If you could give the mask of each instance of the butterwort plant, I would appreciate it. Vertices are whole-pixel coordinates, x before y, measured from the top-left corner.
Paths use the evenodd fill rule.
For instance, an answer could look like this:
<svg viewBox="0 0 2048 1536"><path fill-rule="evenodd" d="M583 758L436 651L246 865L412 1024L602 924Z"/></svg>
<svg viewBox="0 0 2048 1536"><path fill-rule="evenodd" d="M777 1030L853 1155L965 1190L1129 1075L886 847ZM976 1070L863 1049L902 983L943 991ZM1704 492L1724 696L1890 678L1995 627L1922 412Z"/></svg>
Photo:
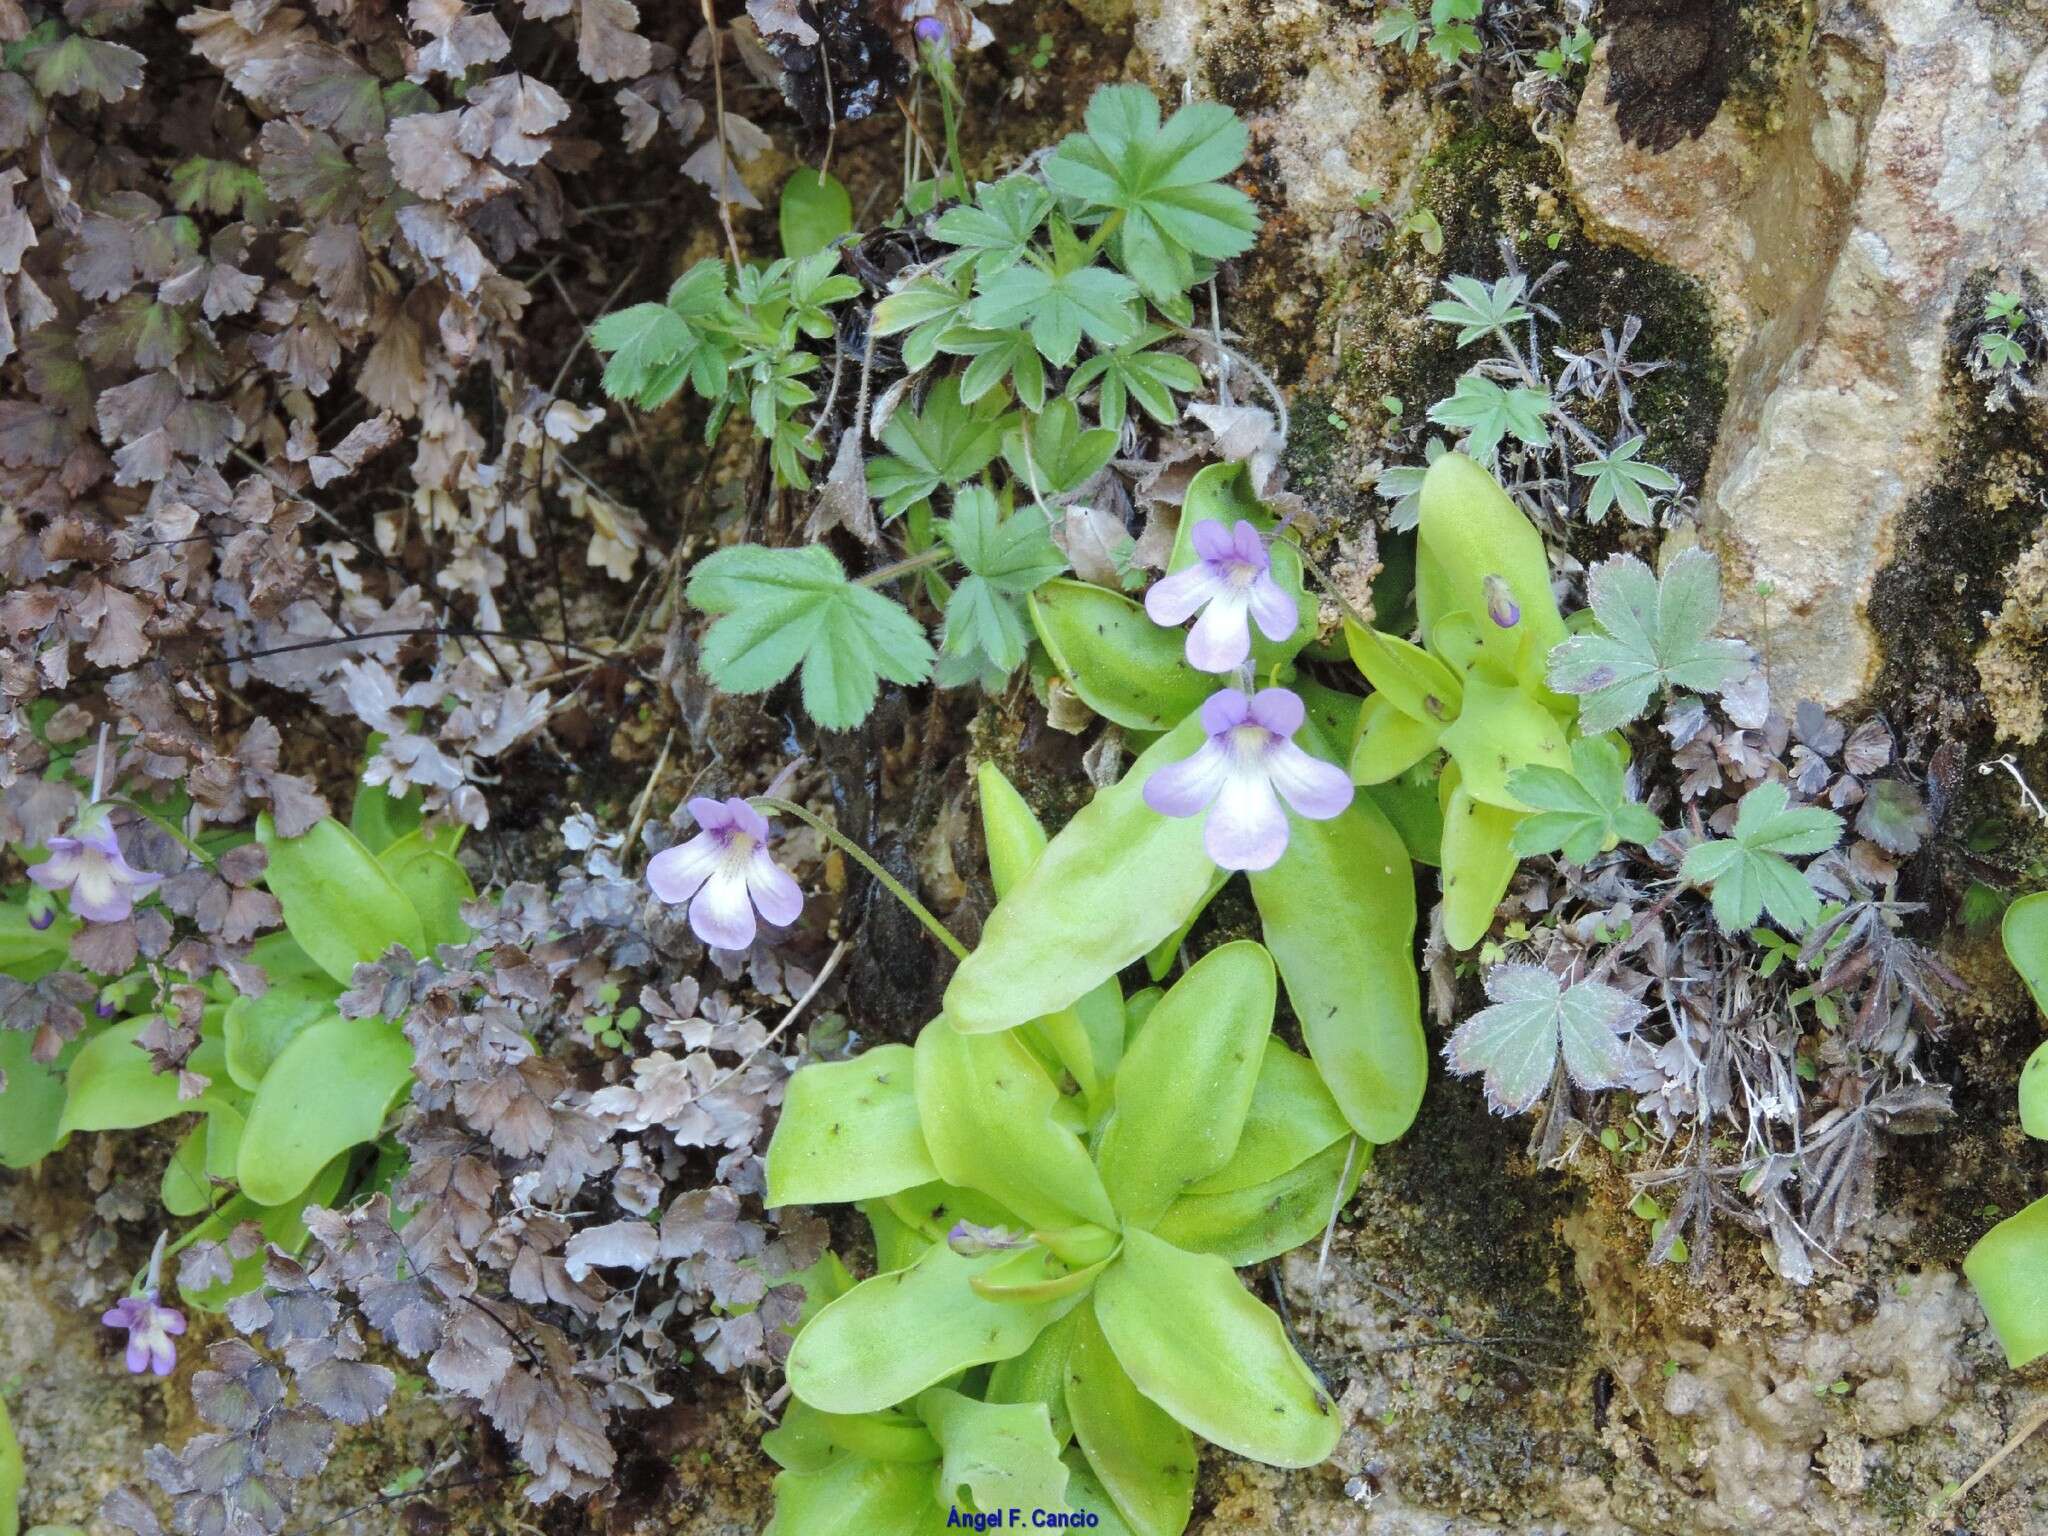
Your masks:
<svg viewBox="0 0 2048 1536"><path fill-rule="evenodd" d="M1130 1531L1179 1532L1192 1510L1196 1436L1271 1465L1303 1466L1326 1458L1342 1427L1335 1406L1269 1311L1231 1273L1297 1246L1322 1228L1355 1186L1368 1156L1311 1064L1271 1036L1279 977L1265 947L1244 939L1210 950L1163 992L1152 987L1126 1000L1112 977L1089 993L1072 1032L1054 1016L998 1032L963 1032L949 1013L927 1023L914 1046L884 1046L853 1061L807 1066L792 1081L766 1166L770 1204L858 1202L874 1228L880 1274L824 1301L799 1331L788 1364L795 1406L770 1448L786 1468L777 1481L778 1532L943 1529L945 1505L983 1511L1012 1505L1094 1512ZM992 877L1008 901L1054 851L1014 790L989 766L980 775ZM972 1453L1002 1423L1011 1429L1000 1450ZM1083 1075L1066 1066L1072 1049L1086 1053ZM1091 1099L1080 1076L1104 1085Z"/></svg>
<svg viewBox="0 0 2048 1536"><path fill-rule="evenodd" d="M1048 581L1026 603L1050 661L1095 712L1150 741L1125 774L1074 817L990 914L977 949L956 970L944 999L950 1024L971 1034L1005 1030L1070 1009L1126 966L1145 959L1155 979L1165 976L1193 924L1229 878L1244 872L1269 950L1316 1065L1351 1125L1367 1142L1392 1141L1412 1122L1428 1072L1412 946L1416 911L1411 859L1400 834L1376 802L1351 792L1334 743L1347 739L1360 703L1300 675L1295 658L1314 636L1316 604L1304 591L1302 555L1254 494L1241 465L1213 465L1191 481L1164 578L1170 599L1144 604L1099 585ZM1236 653L1239 636L1262 689L1235 686L1192 662ZM1224 614L1211 636L1218 650L1157 621L1195 612ZM1268 584L1293 608L1294 624L1282 624Z"/></svg>

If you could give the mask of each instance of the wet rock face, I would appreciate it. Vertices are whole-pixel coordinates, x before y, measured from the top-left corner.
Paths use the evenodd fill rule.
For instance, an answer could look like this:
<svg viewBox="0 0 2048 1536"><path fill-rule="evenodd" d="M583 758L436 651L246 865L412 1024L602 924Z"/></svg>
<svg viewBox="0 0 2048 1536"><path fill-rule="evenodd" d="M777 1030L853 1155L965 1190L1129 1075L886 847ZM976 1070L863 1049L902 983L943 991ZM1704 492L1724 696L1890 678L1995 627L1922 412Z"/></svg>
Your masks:
<svg viewBox="0 0 2048 1536"><path fill-rule="evenodd" d="M1731 561L1731 609L1748 633L1770 636L1775 683L1789 695L1844 704L1875 680L1883 649L1865 614L1874 576L1893 555L1899 513L1933 481L1955 402L1944 395L1958 296L1973 274L2039 267L2048 248L2048 16L2038 7L1998 7L2000 14L1938 0L1827 0L1767 132L1756 132L1724 108L1697 138L1644 142L1621 75L1638 69L1620 29L1604 45L1566 146L1572 197L1595 232L1698 276L1713 292L1731 341L1729 404L1702 500L1709 532Z"/></svg>

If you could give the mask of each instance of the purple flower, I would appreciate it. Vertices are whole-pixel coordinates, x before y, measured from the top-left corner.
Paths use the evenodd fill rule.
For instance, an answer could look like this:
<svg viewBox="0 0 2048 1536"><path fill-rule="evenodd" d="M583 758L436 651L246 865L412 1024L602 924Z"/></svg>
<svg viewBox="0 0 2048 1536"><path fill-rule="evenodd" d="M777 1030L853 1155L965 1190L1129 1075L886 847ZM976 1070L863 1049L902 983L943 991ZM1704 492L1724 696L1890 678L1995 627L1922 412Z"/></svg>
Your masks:
<svg viewBox="0 0 2048 1536"><path fill-rule="evenodd" d="M1154 771L1142 789L1147 805L1165 815L1185 818L1210 810L1204 830L1204 846L1218 865L1227 870L1263 870L1274 865L1286 849L1290 830L1281 799L1299 815L1316 821L1336 817L1352 802L1354 789L1346 772L1301 750L1291 739L1304 723L1302 699L1286 688L1267 688L1248 698L1241 690L1226 688L1211 695L1201 708L1201 721L1209 738L1192 756Z"/></svg>
<svg viewBox="0 0 2048 1536"><path fill-rule="evenodd" d="M945 22L940 17L928 15L918 18L913 25L913 33L919 42L941 48L948 39L949 31Z"/></svg>
<svg viewBox="0 0 2048 1536"><path fill-rule="evenodd" d="M668 904L689 903L688 920L698 939L715 948L741 951L751 946L757 933L756 911L771 924L788 925L800 917L804 896L794 879L774 862L767 849L769 823L743 799L716 800L697 796L687 804L701 831L687 842L656 854L647 867L647 880L655 895Z"/></svg>
<svg viewBox="0 0 2048 1536"><path fill-rule="evenodd" d="M1293 633L1299 621L1297 605L1272 578L1270 553L1251 522L1240 520L1228 531L1219 520L1205 519L1195 524L1190 540L1199 558L1194 564L1153 584L1144 602L1148 616L1162 626L1177 626L1200 609L1201 615L1187 639L1186 654L1191 665L1208 673L1228 672L1242 664L1250 653L1249 615L1270 641L1283 641Z"/></svg>
<svg viewBox="0 0 2048 1536"><path fill-rule="evenodd" d="M1483 579L1482 587L1486 600L1489 618L1498 628L1509 629L1518 624L1521 616L1521 609L1512 589L1501 576L1490 574Z"/></svg>
<svg viewBox="0 0 2048 1536"><path fill-rule="evenodd" d="M130 917L136 898L162 882L163 875L136 870L126 861L112 827L110 811L103 805L92 805L80 815L70 835L52 836L48 843L49 858L29 870L30 879L46 890L68 892L71 910L77 916L96 922L116 922Z"/></svg>
<svg viewBox="0 0 2048 1536"><path fill-rule="evenodd" d="M169 1376L175 1365L176 1355L173 1337L184 1334L187 1326L185 1317L179 1310L160 1305L157 1290L152 1289L142 1294L125 1297L102 1315L103 1325L129 1331L124 1361L128 1371L135 1374L151 1371L159 1377Z"/></svg>
<svg viewBox="0 0 2048 1536"><path fill-rule="evenodd" d="M31 905L28 916L30 927L39 932L48 930L56 919L56 908L46 902L39 901Z"/></svg>

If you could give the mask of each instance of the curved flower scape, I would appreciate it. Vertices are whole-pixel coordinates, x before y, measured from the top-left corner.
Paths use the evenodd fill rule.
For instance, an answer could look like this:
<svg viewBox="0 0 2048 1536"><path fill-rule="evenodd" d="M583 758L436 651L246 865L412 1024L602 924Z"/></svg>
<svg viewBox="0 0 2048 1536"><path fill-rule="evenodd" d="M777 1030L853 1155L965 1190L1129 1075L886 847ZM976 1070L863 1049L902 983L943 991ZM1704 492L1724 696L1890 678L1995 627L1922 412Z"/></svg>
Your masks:
<svg viewBox="0 0 2048 1536"><path fill-rule="evenodd" d="M1186 642L1187 661L1197 669L1213 673L1229 672L1244 663L1250 653L1250 620L1255 620L1268 639L1278 643L1292 635L1300 619L1296 604L1271 576L1271 556L1254 525L1241 519L1229 530L1218 520L1204 519L1194 526L1190 539L1199 559L1194 564L1155 583L1144 602L1148 616L1163 627L1175 627L1199 611L1200 615Z"/></svg>
<svg viewBox="0 0 2048 1536"><path fill-rule="evenodd" d="M688 921L697 938L714 949L745 950L753 944L757 931L756 913L772 925L788 926L802 914L803 894L793 877L777 865L767 850L770 823L741 797L722 801L696 796L687 804L701 831L689 841L656 854L647 867L646 878L656 897L671 905L688 903Z"/></svg>
<svg viewBox="0 0 2048 1536"><path fill-rule="evenodd" d="M137 870L128 863L118 843L107 806L94 804L81 813L70 834L50 837L48 845L49 858L29 870L30 879L47 891L68 893L72 914L92 922L119 922L132 915L136 898L147 893L163 880L163 875Z"/></svg>
<svg viewBox="0 0 2048 1536"><path fill-rule="evenodd" d="M1203 703L1200 717L1209 739L1189 757L1154 771L1142 789L1146 805L1166 816L1187 817L1210 811L1204 830L1204 847L1220 867L1229 870L1261 871L1275 864L1288 846L1289 828L1282 800L1297 814L1312 820L1327 820L1344 812L1355 794L1348 773L1305 752L1291 740L1305 720L1305 706L1293 691L1275 686L1249 696L1234 687L1220 690Z"/></svg>

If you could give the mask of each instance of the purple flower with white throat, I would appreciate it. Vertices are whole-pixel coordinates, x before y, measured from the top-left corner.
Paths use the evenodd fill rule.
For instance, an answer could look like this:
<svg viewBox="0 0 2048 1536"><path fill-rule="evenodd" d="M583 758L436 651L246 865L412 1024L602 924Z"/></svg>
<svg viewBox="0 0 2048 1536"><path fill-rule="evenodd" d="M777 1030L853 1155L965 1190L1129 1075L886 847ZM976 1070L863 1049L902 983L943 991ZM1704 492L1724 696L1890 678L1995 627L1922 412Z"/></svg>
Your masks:
<svg viewBox="0 0 2048 1536"><path fill-rule="evenodd" d="M1161 814L1181 818L1209 812L1204 829L1204 847L1219 866L1228 870L1264 870L1278 861L1288 844L1289 828L1282 800L1297 814L1314 821L1334 818L1350 805L1354 792L1349 776L1337 766L1311 756L1291 740L1306 718L1302 699L1286 688L1267 688L1252 696L1228 687L1209 696L1199 715L1209 738L1193 755L1154 771L1142 789L1146 803Z"/></svg>
<svg viewBox="0 0 2048 1536"><path fill-rule="evenodd" d="M159 1377L169 1376L175 1366L176 1352L173 1337L185 1334L187 1323L181 1311L160 1304L158 1291L152 1289L125 1297L102 1315L103 1325L128 1331L125 1359L126 1369L133 1374L152 1372Z"/></svg>
<svg viewBox="0 0 2048 1536"><path fill-rule="evenodd" d="M1272 578L1270 553L1253 524L1241 519L1229 530L1218 520L1204 519L1194 525L1190 539L1198 558L1192 565L1155 583L1144 601L1148 616L1160 626L1175 627L1199 610L1201 615L1187 639L1186 656L1191 665L1206 672L1223 673L1242 665L1251 651L1249 620L1254 620L1268 639L1277 642L1289 638L1299 622L1297 603Z"/></svg>
<svg viewBox="0 0 2048 1536"><path fill-rule="evenodd" d="M126 861L112 826L110 807L94 803L83 810L68 835L51 836L47 845L49 858L28 870L31 880L50 892L68 892L72 914L96 922L118 922L131 916L136 899L160 883L164 876L135 869Z"/></svg>
<svg viewBox="0 0 2048 1536"><path fill-rule="evenodd" d="M713 948L744 951L753 944L757 930L756 913L773 925L784 926L795 922L802 912L803 895L795 880L768 853L769 822L740 797L721 801L699 796L687 804L701 831L687 842L656 854L647 867L647 880L655 895L671 905L689 902L688 921L697 938Z"/></svg>

